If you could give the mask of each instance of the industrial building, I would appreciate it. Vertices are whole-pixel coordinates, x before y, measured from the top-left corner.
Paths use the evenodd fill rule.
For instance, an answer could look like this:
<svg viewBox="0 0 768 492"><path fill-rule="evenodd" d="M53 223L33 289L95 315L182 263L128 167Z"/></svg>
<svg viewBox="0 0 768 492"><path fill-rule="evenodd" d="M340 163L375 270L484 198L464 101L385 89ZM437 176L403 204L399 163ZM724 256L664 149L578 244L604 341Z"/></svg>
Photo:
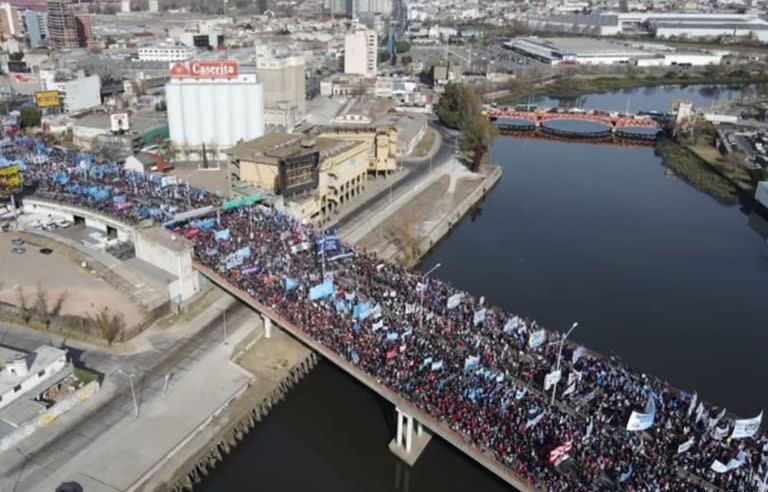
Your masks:
<svg viewBox="0 0 768 492"><path fill-rule="evenodd" d="M363 29L359 29L345 35L344 52L344 73L352 75L360 75L371 78L376 76L377 72L378 52L378 38L375 30Z"/></svg>
<svg viewBox="0 0 768 492"><path fill-rule="evenodd" d="M305 61L303 56L294 56L276 57L270 56L257 59L257 72L259 79L263 85L264 95L264 114L265 124L271 126L278 126L290 129L300 124L304 118L306 106L306 96Z"/></svg>
<svg viewBox="0 0 768 492"><path fill-rule="evenodd" d="M248 184L262 193L276 197L275 203L293 216L308 223L321 224L331 218L340 206L352 200L365 190L369 172L376 173L380 162L383 168L393 170L396 165L393 149L396 139L396 131L368 129L363 131L329 130L316 136L308 136L300 134L280 133L269 134L261 138L239 144L228 151L231 181Z"/></svg>
<svg viewBox="0 0 768 492"><path fill-rule="evenodd" d="M761 42L768 41L768 22L753 13L678 13L656 12L633 12L631 13L609 13L585 15L573 14L544 16L540 15L531 15L524 18L525 22L532 27L552 31L578 31L601 36L613 36L621 33L654 35L659 38L680 37L691 38L742 37L753 36Z"/></svg>
<svg viewBox="0 0 768 492"><path fill-rule="evenodd" d="M167 113L171 140L177 152L177 158L189 160L202 160L204 148L207 158L225 159L224 150L243 140L247 141L264 135L264 101L263 86L255 73L240 73L238 61L223 61L218 62L178 62L171 68L171 79L166 87Z"/></svg>
<svg viewBox="0 0 768 492"><path fill-rule="evenodd" d="M718 64L722 61L723 53L698 52L656 51L646 46L639 47L607 40L598 40L587 38L550 38L524 37L513 39L504 43L505 47L516 52L544 63L553 64L577 64L588 65L611 64L635 64L639 66L667 66L678 65L685 66Z"/></svg>
<svg viewBox="0 0 768 492"><path fill-rule="evenodd" d="M138 55L139 61L153 61L166 62L185 61L190 59L194 52L192 49L186 46L170 45L156 45L152 46L142 47L138 49Z"/></svg>

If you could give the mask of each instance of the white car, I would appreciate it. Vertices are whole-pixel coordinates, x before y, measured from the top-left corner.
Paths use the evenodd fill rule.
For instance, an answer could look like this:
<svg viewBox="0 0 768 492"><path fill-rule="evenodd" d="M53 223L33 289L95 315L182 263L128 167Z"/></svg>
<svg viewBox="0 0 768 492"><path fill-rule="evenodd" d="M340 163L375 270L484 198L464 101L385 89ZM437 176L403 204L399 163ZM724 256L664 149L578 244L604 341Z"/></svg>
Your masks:
<svg viewBox="0 0 768 492"><path fill-rule="evenodd" d="M66 228L72 225L71 222L65 219L60 219L56 221L55 224L58 228Z"/></svg>
<svg viewBox="0 0 768 492"><path fill-rule="evenodd" d="M44 224L42 228L44 231L48 231L51 232L56 230L57 228L56 224L52 222L47 222L49 223Z"/></svg>

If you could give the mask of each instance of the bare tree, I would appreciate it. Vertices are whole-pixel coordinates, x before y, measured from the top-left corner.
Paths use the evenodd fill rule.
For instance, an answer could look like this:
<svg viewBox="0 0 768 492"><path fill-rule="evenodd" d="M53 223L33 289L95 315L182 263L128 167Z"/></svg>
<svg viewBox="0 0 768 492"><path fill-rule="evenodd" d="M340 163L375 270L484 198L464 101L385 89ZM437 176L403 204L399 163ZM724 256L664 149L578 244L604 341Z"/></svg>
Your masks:
<svg viewBox="0 0 768 492"><path fill-rule="evenodd" d="M104 307L104 309L92 317L101 337L111 346L123 329L124 321L123 317L121 313L114 313L110 312L108 307Z"/></svg>
<svg viewBox="0 0 768 492"><path fill-rule="evenodd" d="M65 290L58 296L50 312L51 317L56 317L60 316L63 306L68 296L68 291Z"/></svg>

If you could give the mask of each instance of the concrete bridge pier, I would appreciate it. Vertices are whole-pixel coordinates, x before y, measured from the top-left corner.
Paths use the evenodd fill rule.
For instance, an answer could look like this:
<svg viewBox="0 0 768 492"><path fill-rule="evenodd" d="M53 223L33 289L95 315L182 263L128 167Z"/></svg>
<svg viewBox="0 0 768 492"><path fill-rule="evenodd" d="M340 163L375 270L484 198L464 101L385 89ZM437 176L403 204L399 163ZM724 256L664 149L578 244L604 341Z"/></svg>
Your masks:
<svg viewBox="0 0 768 492"><path fill-rule="evenodd" d="M271 338L272 326L272 320L267 315L263 314L262 314L264 326L264 335L266 339L270 339Z"/></svg>
<svg viewBox="0 0 768 492"><path fill-rule="evenodd" d="M413 466L424 450L431 439L432 435L417 421L411 416L407 414L399 408L396 408L397 418L397 428L395 438L390 441L389 446L390 451L397 456L409 466Z"/></svg>

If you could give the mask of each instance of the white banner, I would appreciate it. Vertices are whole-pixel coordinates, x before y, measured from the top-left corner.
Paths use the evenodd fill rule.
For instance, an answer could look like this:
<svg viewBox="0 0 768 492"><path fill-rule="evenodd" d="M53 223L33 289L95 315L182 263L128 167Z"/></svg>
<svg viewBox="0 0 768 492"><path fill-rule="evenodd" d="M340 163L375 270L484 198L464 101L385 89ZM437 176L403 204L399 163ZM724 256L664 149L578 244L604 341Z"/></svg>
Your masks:
<svg viewBox="0 0 768 492"><path fill-rule="evenodd" d="M381 312L381 306L382 305L378 304L371 310L371 314L370 314L373 319L377 319L381 317L382 313Z"/></svg>
<svg viewBox="0 0 768 492"><path fill-rule="evenodd" d="M513 317L506 322L503 331L506 334L510 334L512 333L518 328L519 324L519 318L517 317Z"/></svg>
<svg viewBox="0 0 768 492"><path fill-rule="evenodd" d="M570 385L574 383L575 382L581 381L582 377L582 373L579 371L571 371L568 376L568 384Z"/></svg>
<svg viewBox="0 0 768 492"><path fill-rule="evenodd" d="M464 369L467 370L471 369L476 366L479 362L480 359L479 356L471 356L471 355L465 358L465 360Z"/></svg>
<svg viewBox="0 0 768 492"><path fill-rule="evenodd" d="M726 465L717 460L713 462L710 468L717 473L726 473L730 471L738 468L744 464L744 462L740 460L736 459L731 459Z"/></svg>
<svg viewBox="0 0 768 492"><path fill-rule="evenodd" d="M750 419L742 419L734 421L734 427L730 437L731 439L746 438L754 436L760 428L763 413L762 410L758 416Z"/></svg>
<svg viewBox="0 0 768 492"><path fill-rule="evenodd" d="M405 314L411 314L416 311L416 305L414 304L410 304L406 303L405 310Z"/></svg>
<svg viewBox="0 0 768 492"><path fill-rule="evenodd" d="M431 365L431 369L432 371L436 371L442 369L443 365L443 361L441 359L440 361L434 362Z"/></svg>
<svg viewBox="0 0 768 492"><path fill-rule="evenodd" d="M473 325L476 326L481 323L484 322L486 313L486 308L482 308L474 313L473 321Z"/></svg>
<svg viewBox="0 0 768 492"><path fill-rule="evenodd" d="M462 293L458 293L448 298L447 303L447 309L453 309L457 307L459 305L462 298Z"/></svg>
<svg viewBox="0 0 768 492"><path fill-rule="evenodd" d="M653 425L654 421L654 414L645 414L633 411L629 418L627 423L626 430L631 431L640 431L645 430L649 428Z"/></svg>
<svg viewBox="0 0 768 492"><path fill-rule="evenodd" d="M541 329L531 333L529 337L528 344L529 348L533 349L538 347L544 343L545 339L545 330Z"/></svg>
<svg viewBox="0 0 768 492"><path fill-rule="evenodd" d="M715 427L712 432L713 439L717 440L721 440L727 437L728 435L729 430L729 426L727 425L723 428L719 427Z"/></svg>
<svg viewBox="0 0 768 492"><path fill-rule="evenodd" d="M694 438L690 438L689 440L683 443L678 446L677 454L680 454L685 452L689 450L694 444Z"/></svg>
<svg viewBox="0 0 768 492"><path fill-rule="evenodd" d="M551 387L559 382L561 378L562 372L561 370L555 370L545 376L544 383L544 391L549 390Z"/></svg>
<svg viewBox="0 0 768 492"><path fill-rule="evenodd" d="M379 320L379 321L373 323L372 328L373 331L376 331L383 328L384 326L383 320Z"/></svg>

